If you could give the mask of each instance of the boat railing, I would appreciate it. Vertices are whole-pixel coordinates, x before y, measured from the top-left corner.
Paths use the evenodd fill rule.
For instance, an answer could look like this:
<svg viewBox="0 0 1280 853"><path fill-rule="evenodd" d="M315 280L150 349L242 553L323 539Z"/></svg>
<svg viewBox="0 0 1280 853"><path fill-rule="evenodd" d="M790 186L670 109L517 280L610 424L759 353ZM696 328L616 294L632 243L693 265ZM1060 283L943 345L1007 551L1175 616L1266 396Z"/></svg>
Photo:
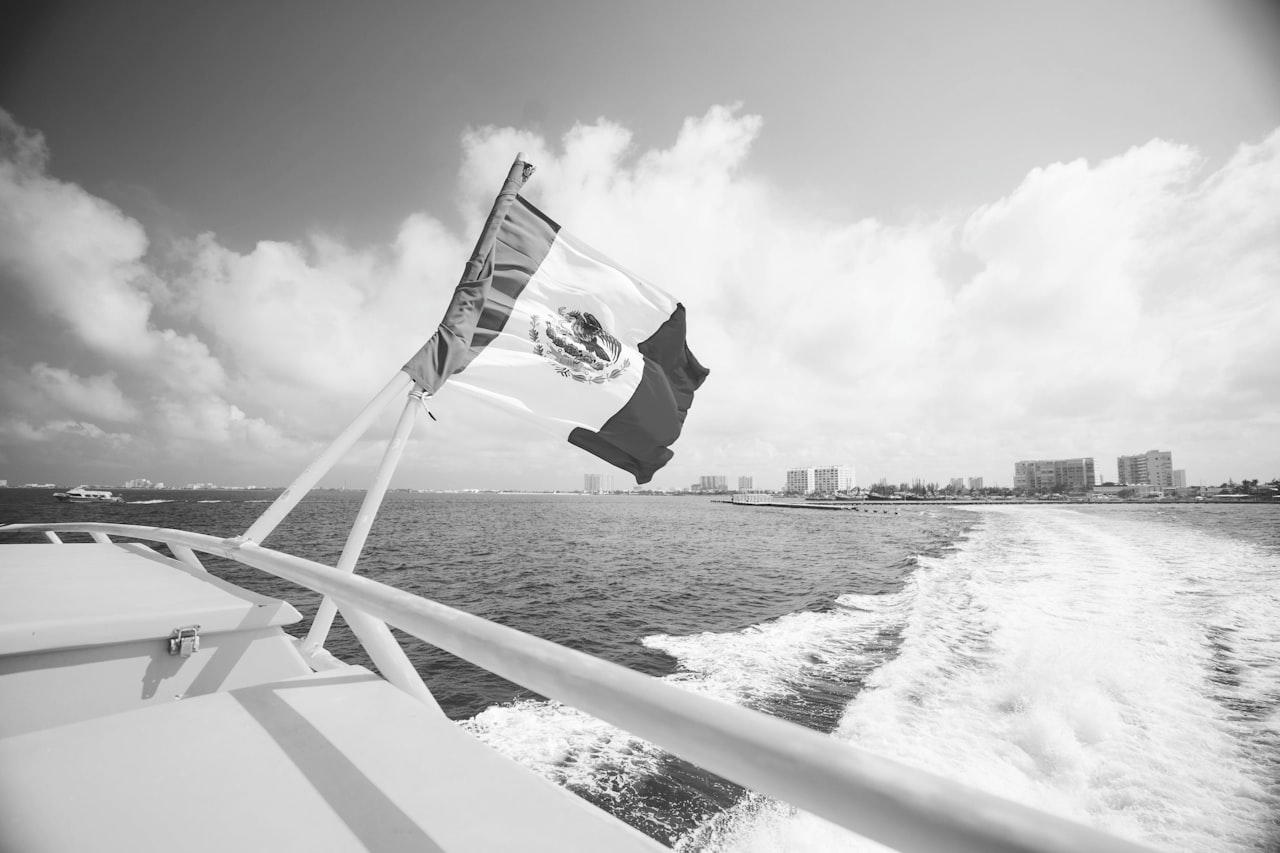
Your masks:
<svg viewBox="0 0 1280 853"><path fill-rule="evenodd" d="M694 693L661 680L343 570L263 547L250 537L225 538L171 529L110 522L17 524L0 527L0 532L40 531L57 544L66 533L87 533L95 542L110 542L112 535L165 544L180 561L203 570L196 552L214 555L261 570L326 596L336 606L385 678L438 710L430 691L389 630L389 625L553 700L581 710L733 782L806 811L894 849L909 851L1100 851L1139 851L1148 849L1085 825L980 791L848 744L835 738L759 712Z"/></svg>
<svg viewBox="0 0 1280 853"><path fill-rule="evenodd" d="M324 641L338 611L385 679L439 712L437 701L389 629L394 627L541 695L597 717L726 779L814 814L878 842L903 851L1020 851L1046 853L1086 850L1107 853L1148 849L1102 831L998 797L854 747L831 737L749 709L716 700L355 574L356 564L419 411L427 405L423 394L408 375L400 371L241 536L226 538L165 528L99 522L18 524L0 527L0 531L41 531L56 544L63 533L87 533L97 543L118 536L166 544L177 560L203 571L197 552L223 557L298 584L324 596L299 651L317 669L325 667ZM397 398L406 397L396 425L337 563L332 567L259 545Z"/></svg>

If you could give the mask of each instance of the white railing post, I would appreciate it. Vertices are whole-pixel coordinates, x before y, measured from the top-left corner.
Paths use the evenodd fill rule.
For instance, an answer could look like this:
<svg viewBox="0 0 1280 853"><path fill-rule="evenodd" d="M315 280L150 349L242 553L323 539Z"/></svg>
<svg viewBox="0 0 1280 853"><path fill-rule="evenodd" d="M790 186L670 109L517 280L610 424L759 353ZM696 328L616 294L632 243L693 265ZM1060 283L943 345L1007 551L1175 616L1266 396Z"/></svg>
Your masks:
<svg viewBox="0 0 1280 853"><path fill-rule="evenodd" d="M382 676L390 683L416 698L425 705L443 714L443 711L385 622L373 616L356 606L350 606L342 609L346 622ZM245 543L244 549L259 549L254 543Z"/></svg>
<svg viewBox="0 0 1280 853"><path fill-rule="evenodd" d="M347 573L353 572L392 477L402 455L422 401L421 392L412 392L407 399L392 437L388 444L374 480L366 494L356 519L350 531L336 568ZM303 645L304 655L323 647L337 610L332 598L325 596L322 600ZM350 623L352 614L344 612L344 617Z"/></svg>
<svg viewBox="0 0 1280 853"><path fill-rule="evenodd" d="M414 380L401 370L316 460L312 462L252 525L241 539L260 543L287 515L362 435L390 401L398 395L406 393L414 386Z"/></svg>
<svg viewBox="0 0 1280 853"><path fill-rule="evenodd" d="M182 562L192 567L201 571L207 571L193 550L188 547L183 545L170 543L168 546L176 558Z"/></svg>
<svg viewBox="0 0 1280 853"><path fill-rule="evenodd" d="M313 461L251 526L242 537L226 542L230 547L252 547L269 535L297 505L315 485L368 429L372 423L393 398L413 390L414 380L406 373L400 370L317 459ZM357 609L349 609L343 613L349 626L383 676L391 683L413 695L425 704L439 710L439 705L385 624ZM362 535L352 554L351 566L364 544ZM397 462L403 446L403 437L394 455ZM418 405L419 398L408 400L406 407ZM350 536L343 555L345 559L352 543ZM380 495L373 505L374 513L381 499Z"/></svg>

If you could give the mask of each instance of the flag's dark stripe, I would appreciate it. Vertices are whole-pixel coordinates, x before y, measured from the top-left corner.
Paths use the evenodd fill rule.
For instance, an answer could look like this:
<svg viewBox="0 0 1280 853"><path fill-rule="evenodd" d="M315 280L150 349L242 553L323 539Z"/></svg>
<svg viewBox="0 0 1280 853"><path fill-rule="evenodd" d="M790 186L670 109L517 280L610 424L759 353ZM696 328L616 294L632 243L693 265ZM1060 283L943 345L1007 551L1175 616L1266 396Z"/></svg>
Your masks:
<svg viewBox="0 0 1280 853"><path fill-rule="evenodd" d="M492 280L486 301L471 342L472 359L503 330L519 296L546 256L559 230L559 226L526 200L517 196L498 234L494 252Z"/></svg>
<svg viewBox="0 0 1280 853"><path fill-rule="evenodd" d="M676 311L638 348L644 357L644 369L641 382L625 405L596 432L583 428L574 428L568 438L569 442L635 475L638 484L645 483L674 456L668 448L678 437L695 392L705 380L709 372L687 348L685 313L682 305L677 304Z"/></svg>

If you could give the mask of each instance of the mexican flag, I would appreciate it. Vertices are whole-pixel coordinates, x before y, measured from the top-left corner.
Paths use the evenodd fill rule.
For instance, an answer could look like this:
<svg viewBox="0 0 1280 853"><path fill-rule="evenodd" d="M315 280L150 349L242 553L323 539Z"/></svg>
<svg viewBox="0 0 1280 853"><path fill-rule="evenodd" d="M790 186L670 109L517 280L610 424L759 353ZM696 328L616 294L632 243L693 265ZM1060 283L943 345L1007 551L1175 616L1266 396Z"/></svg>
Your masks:
<svg viewBox="0 0 1280 853"><path fill-rule="evenodd" d="M694 394L709 374L686 346L685 308L669 295L632 274L564 231L561 227L517 193L533 169L518 159L497 199L443 320L431 338L404 367L424 391L432 395L446 382L532 420L584 450L633 475L643 485L672 458L671 445L678 439Z"/></svg>

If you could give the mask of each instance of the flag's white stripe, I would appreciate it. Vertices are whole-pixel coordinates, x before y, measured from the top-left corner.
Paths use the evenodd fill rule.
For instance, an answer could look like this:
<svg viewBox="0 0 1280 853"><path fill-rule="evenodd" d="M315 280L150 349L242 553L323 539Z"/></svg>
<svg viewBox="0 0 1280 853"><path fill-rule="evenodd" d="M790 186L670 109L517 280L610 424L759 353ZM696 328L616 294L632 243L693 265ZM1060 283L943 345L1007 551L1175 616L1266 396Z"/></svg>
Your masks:
<svg viewBox="0 0 1280 853"><path fill-rule="evenodd" d="M635 346L647 339L672 315L677 303L672 297L629 273L562 229L558 234L537 272L526 287L542 294L543 300L557 298L556 293L580 291L584 299L592 300L596 307L590 310L598 318L608 331L622 341Z"/></svg>
<svg viewBox="0 0 1280 853"><path fill-rule="evenodd" d="M677 305L668 295L619 269L605 258L561 231L517 300L502 332L461 372L443 387L464 387L487 400L508 405L532 417L550 419L552 432L565 436L576 426L598 431L629 400L642 379L643 359L637 348L669 318ZM534 317L544 318L537 326L542 331L548 318L556 318L561 307L593 314L622 345L622 355L609 367L603 382L581 382L559 374L547 357L537 354L530 332Z"/></svg>

